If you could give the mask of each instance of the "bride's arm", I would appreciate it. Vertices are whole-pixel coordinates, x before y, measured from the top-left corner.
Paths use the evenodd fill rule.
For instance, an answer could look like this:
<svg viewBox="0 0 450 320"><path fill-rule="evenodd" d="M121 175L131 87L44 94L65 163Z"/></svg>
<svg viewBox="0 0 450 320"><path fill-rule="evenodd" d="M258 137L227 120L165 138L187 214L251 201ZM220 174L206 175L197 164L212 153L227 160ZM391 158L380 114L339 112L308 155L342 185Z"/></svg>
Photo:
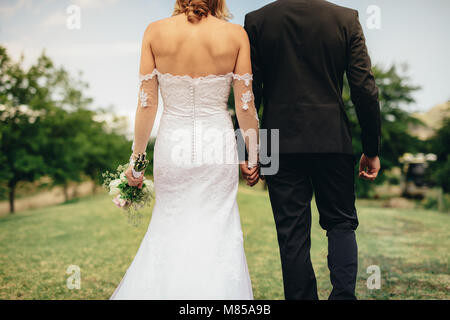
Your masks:
<svg viewBox="0 0 450 320"><path fill-rule="evenodd" d="M233 85L235 98L235 106L237 118L242 136L244 137L246 146L248 153L248 167L253 168L257 166L258 162L259 127L259 121L254 99L252 87L252 79L253 81L250 49L250 45L247 34L244 29L241 29L239 34L240 44L240 48L235 68Z"/></svg>
<svg viewBox="0 0 450 320"><path fill-rule="evenodd" d="M139 77L139 96L135 119L133 153L132 158L137 155L146 151L148 142L153 126L156 117L158 105L158 81L155 66L156 68L154 57L151 48L150 37L151 39L151 26L149 26L145 32L142 43ZM136 179L131 175L131 167L127 172L127 178L128 176L130 185L140 185L142 177L140 179Z"/></svg>
<svg viewBox="0 0 450 320"><path fill-rule="evenodd" d="M136 154L145 152L149 138L156 116L158 104L158 82L153 54L151 49L150 36L151 32L150 27L145 31L142 43L139 78L140 82L139 89L139 99L135 119L134 142L133 152Z"/></svg>

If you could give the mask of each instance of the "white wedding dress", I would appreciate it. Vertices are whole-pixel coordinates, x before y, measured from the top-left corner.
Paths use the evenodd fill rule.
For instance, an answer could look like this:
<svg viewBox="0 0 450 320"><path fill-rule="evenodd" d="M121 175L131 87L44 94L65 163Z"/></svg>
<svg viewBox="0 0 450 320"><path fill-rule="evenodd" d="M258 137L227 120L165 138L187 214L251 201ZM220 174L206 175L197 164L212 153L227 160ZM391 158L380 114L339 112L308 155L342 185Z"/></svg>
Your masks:
<svg viewBox="0 0 450 320"><path fill-rule="evenodd" d="M141 107L149 107L147 101L154 99L159 85L164 103L164 107L154 152L154 180L156 200L149 228L133 261L111 299L219 299L254 299L243 244L243 236L236 199L239 179L236 144L232 122L227 107L231 84L234 83L236 106L255 117L256 113L252 104L251 75L240 76L233 73L196 78L161 73L156 69L151 73L141 76Z"/></svg>

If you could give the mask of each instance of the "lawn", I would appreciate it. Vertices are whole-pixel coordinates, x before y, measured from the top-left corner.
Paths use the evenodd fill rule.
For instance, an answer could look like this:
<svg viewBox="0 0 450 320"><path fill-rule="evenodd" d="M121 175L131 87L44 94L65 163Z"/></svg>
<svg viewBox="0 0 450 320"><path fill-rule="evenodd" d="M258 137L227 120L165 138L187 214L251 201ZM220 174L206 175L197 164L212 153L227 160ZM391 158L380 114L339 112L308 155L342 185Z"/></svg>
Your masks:
<svg viewBox="0 0 450 320"><path fill-rule="evenodd" d="M149 217L137 228L131 227L124 216L113 206L110 197L100 194L62 205L26 211L0 218L0 299L108 299L116 287L134 256L147 227ZM360 225L357 234L359 246L359 272L357 286L357 294L360 299L450 299L449 247L450 243L449 234L450 215L423 210L406 210L382 208L375 202L359 201L358 206ZM241 186L238 198L245 239L245 246L254 291L255 299L283 299L281 272L273 218L266 192ZM317 278L320 298L326 299L331 289L326 261L327 241L324 231L319 228L317 210L313 207L312 256ZM69 290L65 284L69 275L65 272L70 264L81 267L81 290ZM381 272L381 289L369 290L365 283L370 274L365 271L370 265L379 265Z"/></svg>

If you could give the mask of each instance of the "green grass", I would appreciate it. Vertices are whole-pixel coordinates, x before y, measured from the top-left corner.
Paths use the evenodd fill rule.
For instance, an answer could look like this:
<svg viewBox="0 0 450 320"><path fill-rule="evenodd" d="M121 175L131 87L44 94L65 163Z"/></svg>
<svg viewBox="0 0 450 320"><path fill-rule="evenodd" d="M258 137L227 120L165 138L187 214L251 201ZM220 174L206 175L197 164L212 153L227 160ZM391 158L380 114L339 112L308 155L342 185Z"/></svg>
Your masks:
<svg viewBox="0 0 450 320"><path fill-rule="evenodd" d="M112 205L110 197L102 194L66 204L23 212L0 218L0 299L107 299L113 292L133 258L147 227L148 216L138 229L128 225L125 217ZM357 234L359 247L359 272L357 286L357 296L361 299L450 299L449 240L448 231L450 215L423 210L404 210L380 208L375 203L360 201L358 205L360 224ZM238 198L245 237L245 247L256 299L283 299L280 263L273 218L267 194L261 190L254 190L241 186ZM327 240L324 231L319 228L317 210L313 209L312 256L317 278L320 298L326 299L331 289L326 261ZM66 270L69 265L78 265L81 269L81 290L69 290L66 285ZM378 265L381 269L381 290L370 290L366 288L367 267L371 265Z"/></svg>

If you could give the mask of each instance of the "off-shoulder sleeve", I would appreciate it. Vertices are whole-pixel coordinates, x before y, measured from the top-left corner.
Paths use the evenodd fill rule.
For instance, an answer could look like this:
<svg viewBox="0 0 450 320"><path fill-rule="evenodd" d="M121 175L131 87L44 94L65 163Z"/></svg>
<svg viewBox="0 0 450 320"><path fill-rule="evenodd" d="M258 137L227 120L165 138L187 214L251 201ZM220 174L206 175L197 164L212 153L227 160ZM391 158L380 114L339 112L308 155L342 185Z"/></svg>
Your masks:
<svg viewBox="0 0 450 320"><path fill-rule="evenodd" d="M158 86L157 71L155 68L151 73L141 74L139 76L139 106L144 108L149 107L158 107Z"/></svg>

